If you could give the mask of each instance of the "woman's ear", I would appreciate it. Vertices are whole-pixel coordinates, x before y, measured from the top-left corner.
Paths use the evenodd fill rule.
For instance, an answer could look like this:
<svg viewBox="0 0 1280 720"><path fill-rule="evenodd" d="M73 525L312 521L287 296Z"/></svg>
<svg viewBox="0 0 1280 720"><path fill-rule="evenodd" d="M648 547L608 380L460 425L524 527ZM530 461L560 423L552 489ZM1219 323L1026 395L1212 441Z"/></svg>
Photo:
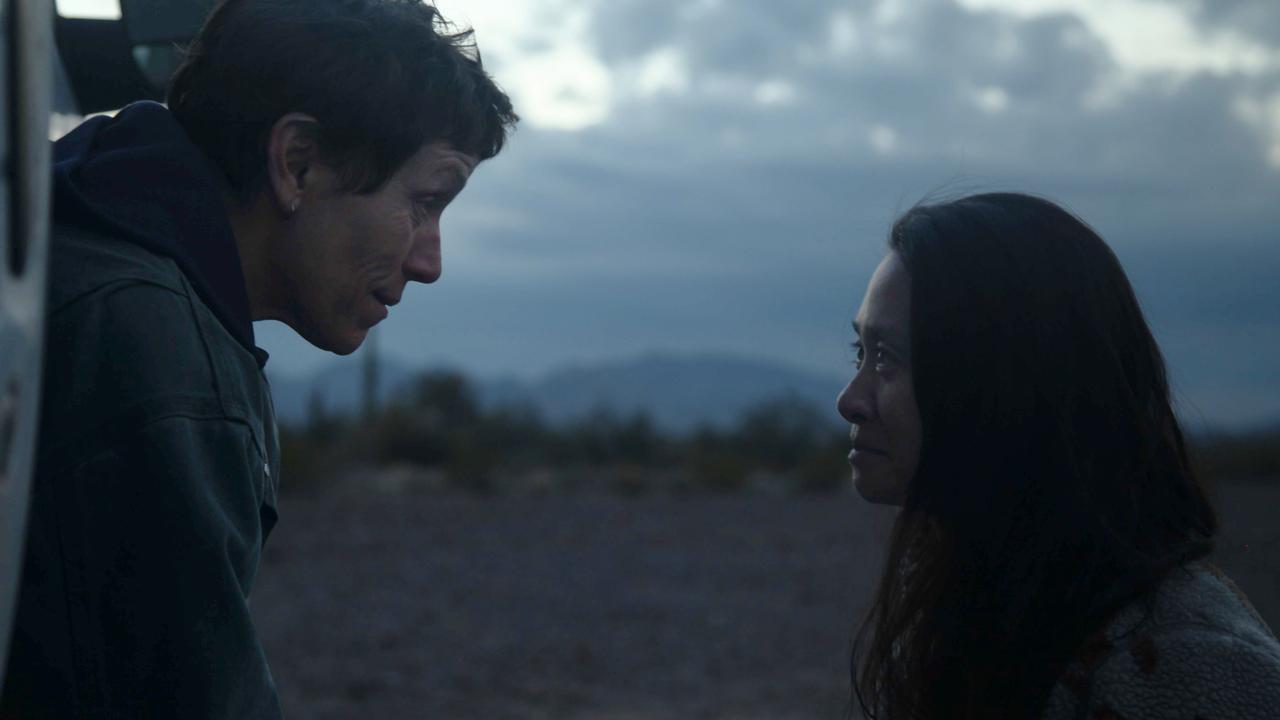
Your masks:
<svg viewBox="0 0 1280 720"><path fill-rule="evenodd" d="M314 117L300 113L289 113L278 119L271 129L266 148L268 177L272 193L277 206L286 215L292 215L303 203L308 183L308 174L319 162L318 124Z"/></svg>

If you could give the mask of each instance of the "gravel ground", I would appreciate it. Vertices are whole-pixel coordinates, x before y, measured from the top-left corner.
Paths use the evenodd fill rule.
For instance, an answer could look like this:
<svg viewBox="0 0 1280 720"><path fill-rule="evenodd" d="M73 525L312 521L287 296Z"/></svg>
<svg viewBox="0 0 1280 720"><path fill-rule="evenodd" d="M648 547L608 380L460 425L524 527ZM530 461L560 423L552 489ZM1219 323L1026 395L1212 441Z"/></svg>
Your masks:
<svg viewBox="0 0 1280 720"><path fill-rule="evenodd" d="M617 498L583 495L488 499L434 494L285 496L281 521L268 546L252 604L289 718L645 718L841 718L847 705L850 635L870 595L893 511L869 506L850 495L807 497L723 496ZM1276 528L1280 483L1230 486L1218 498L1225 525L1217 562L1240 584L1273 628L1280 619L1280 534Z"/></svg>

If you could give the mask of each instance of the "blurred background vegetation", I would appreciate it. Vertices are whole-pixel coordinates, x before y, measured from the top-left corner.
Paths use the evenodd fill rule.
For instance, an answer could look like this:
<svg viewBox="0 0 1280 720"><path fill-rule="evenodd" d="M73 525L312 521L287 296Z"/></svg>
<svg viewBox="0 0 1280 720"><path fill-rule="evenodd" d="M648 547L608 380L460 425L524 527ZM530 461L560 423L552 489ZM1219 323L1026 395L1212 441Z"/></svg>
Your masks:
<svg viewBox="0 0 1280 720"><path fill-rule="evenodd" d="M304 424L281 424L280 434L286 490L318 491L343 482L378 480L400 485L397 489L453 489L484 493L602 490L626 495L653 492L715 491L818 492L838 490L848 484L848 434L833 429L814 406L795 397L784 397L751 406L728 430L704 426L684 435L661 430L644 411L624 416L603 408L580 420L560 425L548 424L532 406L506 406L483 410L469 378L453 370L422 373L393 403L355 415L327 412L317 397Z"/></svg>
<svg viewBox="0 0 1280 720"><path fill-rule="evenodd" d="M795 396L757 402L725 429L704 425L686 434L663 431L645 412L623 415L603 408L584 418L563 424L547 423L530 404L483 408L471 380L457 371L425 371L390 403L355 414L328 412L317 394L305 422L280 425L286 492L317 492L338 486L372 483L395 490L456 491L490 494L602 491L629 496L658 492L766 492L783 494L848 491L848 432L832 428L820 409ZM1213 434L1192 438L1192 455L1201 472L1214 481L1280 479L1280 427L1237 435Z"/></svg>

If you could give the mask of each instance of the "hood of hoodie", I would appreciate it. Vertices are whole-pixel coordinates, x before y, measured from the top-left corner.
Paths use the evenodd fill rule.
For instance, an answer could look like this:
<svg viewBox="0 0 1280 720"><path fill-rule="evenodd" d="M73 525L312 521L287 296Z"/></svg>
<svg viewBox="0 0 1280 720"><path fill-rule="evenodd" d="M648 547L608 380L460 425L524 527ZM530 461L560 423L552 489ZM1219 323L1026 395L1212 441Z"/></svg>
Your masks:
<svg viewBox="0 0 1280 720"><path fill-rule="evenodd" d="M236 340L257 356L260 366L266 362L266 353L256 347L247 289L236 243L224 202L227 186L219 170L192 142L165 106L148 101L131 104L112 117L101 116L89 119L53 145L53 203L55 220L119 236L175 261L205 303Z"/></svg>

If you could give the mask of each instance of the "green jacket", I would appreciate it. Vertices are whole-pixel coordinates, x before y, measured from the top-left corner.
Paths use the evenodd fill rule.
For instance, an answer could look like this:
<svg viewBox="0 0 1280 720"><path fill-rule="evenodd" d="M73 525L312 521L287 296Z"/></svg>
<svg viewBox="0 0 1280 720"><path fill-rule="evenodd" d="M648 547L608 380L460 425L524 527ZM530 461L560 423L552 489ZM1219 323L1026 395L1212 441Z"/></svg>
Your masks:
<svg viewBox="0 0 1280 720"><path fill-rule="evenodd" d="M272 678L250 615L249 600L266 537L275 523L279 453L272 404L260 359L210 307L178 261L119 234L62 222L55 226L52 248L42 416L22 584L0 718L279 718L281 714Z"/></svg>

